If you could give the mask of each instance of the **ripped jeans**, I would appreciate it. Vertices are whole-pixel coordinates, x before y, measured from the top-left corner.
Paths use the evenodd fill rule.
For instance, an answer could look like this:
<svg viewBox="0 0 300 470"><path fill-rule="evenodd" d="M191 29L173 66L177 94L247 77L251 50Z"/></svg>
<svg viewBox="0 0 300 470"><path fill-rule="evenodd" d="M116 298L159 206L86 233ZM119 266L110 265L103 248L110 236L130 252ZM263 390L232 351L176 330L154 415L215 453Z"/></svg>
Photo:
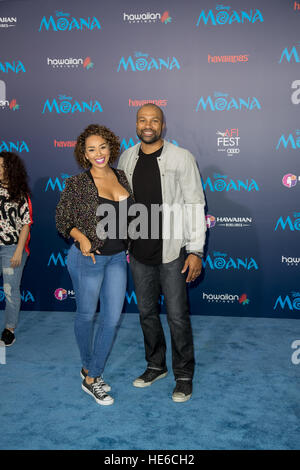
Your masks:
<svg viewBox="0 0 300 470"><path fill-rule="evenodd" d="M10 261L16 249L16 244L12 245L0 245L0 275L2 272L3 278L3 290L5 295L6 303L5 311L4 315L6 328L16 328L18 321L21 301L20 292L20 284L25 263L27 259L27 255L25 251L23 251L22 260L20 266L12 268L10 264Z"/></svg>

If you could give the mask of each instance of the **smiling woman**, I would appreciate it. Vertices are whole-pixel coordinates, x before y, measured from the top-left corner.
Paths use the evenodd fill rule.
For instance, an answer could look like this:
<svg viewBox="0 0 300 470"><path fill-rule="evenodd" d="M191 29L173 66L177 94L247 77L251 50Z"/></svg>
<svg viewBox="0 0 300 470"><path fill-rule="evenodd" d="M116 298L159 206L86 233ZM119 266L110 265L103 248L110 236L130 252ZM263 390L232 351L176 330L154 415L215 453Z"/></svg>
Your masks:
<svg viewBox="0 0 300 470"><path fill-rule="evenodd" d="M127 271L125 250L127 249L127 216L125 223L125 238L119 235L120 231L112 238L109 231L102 238L98 236L97 227L99 222L98 209L104 205L112 207L116 219L111 222L115 224L119 217L122 201L130 202L132 198L131 190L123 171L114 169L111 165L119 155L120 143L119 138L108 128L92 123L79 136L74 150L77 161L81 167L87 170L66 180L66 185L57 208L56 215L57 228L63 236L73 238L75 243L70 249L67 260L67 267L72 280L76 298L77 310L75 320L75 334L82 361L81 376L83 380L81 388L101 405L111 405L115 400L106 393L112 388L102 380L102 375L115 335L125 297ZM94 336L94 317L99 299L101 321Z"/></svg>

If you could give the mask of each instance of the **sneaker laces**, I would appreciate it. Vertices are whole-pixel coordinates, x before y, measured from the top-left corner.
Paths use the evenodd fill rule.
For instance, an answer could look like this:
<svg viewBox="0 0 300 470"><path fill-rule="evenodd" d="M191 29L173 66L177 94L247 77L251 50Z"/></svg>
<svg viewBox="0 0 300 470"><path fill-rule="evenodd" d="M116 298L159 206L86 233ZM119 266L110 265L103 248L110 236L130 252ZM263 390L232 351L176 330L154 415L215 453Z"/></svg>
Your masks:
<svg viewBox="0 0 300 470"><path fill-rule="evenodd" d="M102 385L98 382L94 382L92 385L93 392L101 399L103 399L107 397L108 396L106 392L103 390Z"/></svg>
<svg viewBox="0 0 300 470"><path fill-rule="evenodd" d="M101 387L106 386L108 385L106 383L101 376L100 376L98 377L97 378L97 382Z"/></svg>

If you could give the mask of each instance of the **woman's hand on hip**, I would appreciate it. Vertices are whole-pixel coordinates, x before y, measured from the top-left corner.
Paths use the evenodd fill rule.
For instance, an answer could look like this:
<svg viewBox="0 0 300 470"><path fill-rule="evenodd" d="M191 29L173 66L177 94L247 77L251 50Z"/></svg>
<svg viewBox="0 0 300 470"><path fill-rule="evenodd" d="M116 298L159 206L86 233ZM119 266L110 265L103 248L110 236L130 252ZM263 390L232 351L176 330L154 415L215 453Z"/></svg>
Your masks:
<svg viewBox="0 0 300 470"><path fill-rule="evenodd" d="M88 238L84 236L84 237L81 238L80 243L80 249L84 257L85 256L89 256L91 257L94 264L96 263L95 256L94 254L90 252L91 248L91 243Z"/></svg>

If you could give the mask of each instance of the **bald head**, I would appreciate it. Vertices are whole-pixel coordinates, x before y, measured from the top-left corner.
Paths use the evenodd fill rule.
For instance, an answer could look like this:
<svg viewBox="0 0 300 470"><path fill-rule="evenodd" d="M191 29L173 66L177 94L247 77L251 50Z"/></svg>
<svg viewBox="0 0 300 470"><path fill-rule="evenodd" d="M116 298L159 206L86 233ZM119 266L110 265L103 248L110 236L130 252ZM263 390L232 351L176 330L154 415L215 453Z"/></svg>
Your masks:
<svg viewBox="0 0 300 470"><path fill-rule="evenodd" d="M146 105L141 106L137 112L137 121L139 117L139 115L142 115L145 110L150 109L148 110L152 109L158 114L162 124L164 123L164 116L163 112L161 108L155 104L151 103L144 104Z"/></svg>

